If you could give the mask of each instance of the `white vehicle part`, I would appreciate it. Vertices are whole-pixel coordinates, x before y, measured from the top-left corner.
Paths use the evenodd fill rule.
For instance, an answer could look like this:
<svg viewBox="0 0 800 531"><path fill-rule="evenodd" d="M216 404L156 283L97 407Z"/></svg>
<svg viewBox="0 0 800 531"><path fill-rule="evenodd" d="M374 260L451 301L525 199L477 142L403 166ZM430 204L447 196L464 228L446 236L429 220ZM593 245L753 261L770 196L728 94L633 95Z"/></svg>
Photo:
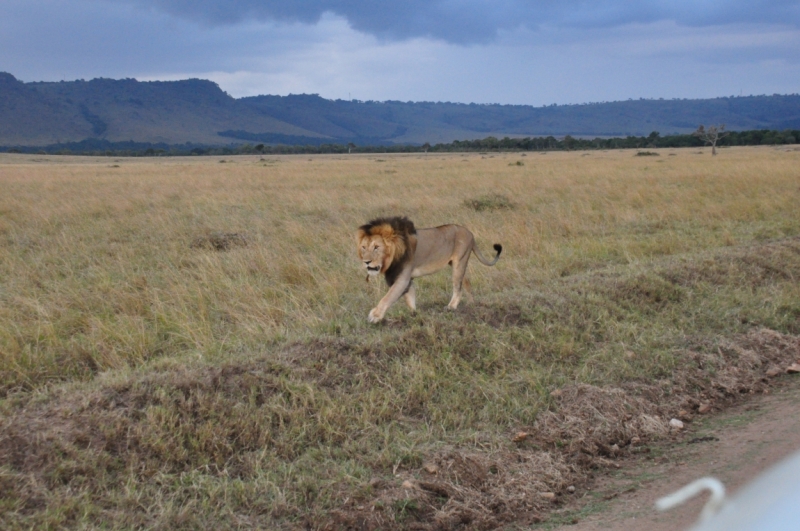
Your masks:
<svg viewBox="0 0 800 531"><path fill-rule="evenodd" d="M722 500L716 514L706 517L706 510L713 500L714 494L704 509L700 520L689 531L800 531L800 452L797 452L766 471L744 487L733 496ZM677 505L708 488L709 483L701 483L712 478L703 478L669 496L658 500L657 508L664 510ZM716 511L713 505L709 512Z"/></svg>
<svg viewBox="0 0 800 531"><path fill-rule="evenodd" d="M656 501L655 507L660 511L665 511L682 504L705 490L711 491L711 496L701 512L699 518L700 523L707 520L718 512L722 507L725 497L725 487L718 479L711 477L704 477L693 482L673 493Z"/></svg>

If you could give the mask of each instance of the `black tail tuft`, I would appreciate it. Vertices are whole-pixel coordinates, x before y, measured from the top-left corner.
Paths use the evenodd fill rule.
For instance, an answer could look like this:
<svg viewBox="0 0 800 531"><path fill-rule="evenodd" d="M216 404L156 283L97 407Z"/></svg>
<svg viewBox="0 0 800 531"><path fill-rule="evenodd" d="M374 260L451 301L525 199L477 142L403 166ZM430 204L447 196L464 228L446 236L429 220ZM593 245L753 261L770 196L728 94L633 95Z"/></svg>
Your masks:
<svg viewBox="0 0 800 531"><path fill-rule="evenodd" d="M497 255L495 256L499 257L501 253L503 248L501 244L494 244L493 247L497 253Z"/></svg>

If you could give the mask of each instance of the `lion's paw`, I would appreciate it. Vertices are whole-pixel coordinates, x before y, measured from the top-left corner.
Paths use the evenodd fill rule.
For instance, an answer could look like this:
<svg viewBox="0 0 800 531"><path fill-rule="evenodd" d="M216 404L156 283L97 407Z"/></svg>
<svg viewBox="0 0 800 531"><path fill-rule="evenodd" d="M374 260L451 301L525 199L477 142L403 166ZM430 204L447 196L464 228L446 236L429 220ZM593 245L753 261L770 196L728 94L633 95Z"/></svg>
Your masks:
<svg viewBox="0 0 800 531"><path fill-rule="evenodd" d="M368 321L371 323L376 323L382 320L383 319L383 315L378 311L378 308L373 308L369 313L368 317Z"/></svg>

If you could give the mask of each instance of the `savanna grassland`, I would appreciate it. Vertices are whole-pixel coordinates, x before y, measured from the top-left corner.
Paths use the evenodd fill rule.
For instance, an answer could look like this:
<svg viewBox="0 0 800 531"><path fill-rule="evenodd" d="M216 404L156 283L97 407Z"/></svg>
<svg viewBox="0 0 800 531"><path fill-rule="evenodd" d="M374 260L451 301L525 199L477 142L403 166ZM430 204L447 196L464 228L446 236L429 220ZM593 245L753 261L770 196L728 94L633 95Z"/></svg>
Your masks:
<svg viewBox="0 0 800 531"><path fill-rule="evenodd" d="M763 388L765 372L800 355L800 149L729 148L715 157L692 148L636 157L636 151L460 154L128 159L0 155L0 527L7 529L117 528L220 529L282 528L435 529L522 526L548 519L548 510L592 469L669 433L666 422L681 410L687 417ZM445 310L451 291L449 272L417 280L417 315L397 303L381 325L368 325L366 315L385 291L384 283L366 281L355 255L354 230L372 217L407 214L419 228L453 222L470 227L485 255L496 242L505 246L499 264L489 269L473 259L468 272L474 297L454 312Z"/></svg>

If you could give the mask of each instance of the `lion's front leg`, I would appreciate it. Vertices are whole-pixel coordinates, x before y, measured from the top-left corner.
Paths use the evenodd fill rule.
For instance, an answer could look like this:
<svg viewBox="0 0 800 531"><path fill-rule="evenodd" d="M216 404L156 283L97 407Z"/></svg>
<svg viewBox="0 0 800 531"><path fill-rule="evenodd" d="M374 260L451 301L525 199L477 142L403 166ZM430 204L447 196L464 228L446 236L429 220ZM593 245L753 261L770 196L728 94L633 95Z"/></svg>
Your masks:
<svg viewBox="0 0 800 531"><path fill-rule="evenodd" d="M368 319L369 323L375 323L381 321L389 307L408 291L411 280L409 271L409 274L397 279L386 294L381 300L376 307L369 312Z"/></svg>
<svg viewBox="0 0 800 531"><path fill-rule="evenodd" d="M413 312L411 313L416 313L415 290L414 286L412 281L408 287L404 295L403 296L407 306Z"/></svg>

